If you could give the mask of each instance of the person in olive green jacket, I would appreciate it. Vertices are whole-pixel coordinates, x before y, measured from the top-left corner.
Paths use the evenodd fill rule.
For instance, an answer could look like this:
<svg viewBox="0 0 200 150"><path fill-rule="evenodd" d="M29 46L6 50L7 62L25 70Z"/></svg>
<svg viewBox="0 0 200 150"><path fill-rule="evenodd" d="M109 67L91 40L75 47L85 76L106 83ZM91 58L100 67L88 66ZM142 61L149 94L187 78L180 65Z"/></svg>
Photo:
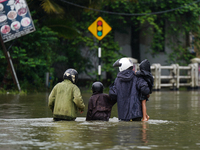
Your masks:
<svg viewBox="0 0 200 150"><path fill-rule="evenodd" d="M74 69L67 69L64 74L63 77L64 81L55 85L51 92L49 96L49 101L48 105L51 110L52 110L53 114L54 121L64 120L71 121L75 120L77 116L78 111L79 111L83 112L85 107L81 94L80 89L74 84L77 82L78 78L78 72Z"/></svg>

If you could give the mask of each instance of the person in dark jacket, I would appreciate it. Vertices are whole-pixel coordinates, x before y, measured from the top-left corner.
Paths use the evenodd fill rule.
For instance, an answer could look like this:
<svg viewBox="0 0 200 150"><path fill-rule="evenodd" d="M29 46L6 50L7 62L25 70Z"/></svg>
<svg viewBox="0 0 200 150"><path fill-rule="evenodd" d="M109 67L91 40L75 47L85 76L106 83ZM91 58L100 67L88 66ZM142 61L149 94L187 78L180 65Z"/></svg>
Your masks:
<svg viewBox="0 0 200 150"><path fill-rule="evenodd" d="M152 92L153 84L154 80L152 74L151 75L150 62L146 59L142 61L139 66L140 70L136 72L136 76L143 78L147 83L150 91L150 95ZM142 121L148 121L149 117L147 114L146 107L146 101L148 101L149 95L143 95L141 92L140 95L140 100L142 101L142 105L143 117Z"/></svg>
<svg viewBox="0 0 200 150"><path fill-rule="evenodd" d="M112 65L115 67L119 67L119 72L114 82L110 87L109 91L109 95L113 101L117 101L118 111L118 119L124 121L141 121L141 120L143 116L141 102L139 96L140 93L144 95L149 95L150 91L147 82L142 78L136 76L134 71L132 70L133 68L133 64L130 58L122 58L118 60Z"/></svg>
<svg viewBox="0 0 200 150"><path fill-rule="evenodd" d="M112 106L117 102L111 101L111 100L108 94L103 93L103 84L100 82L94 82L92 85L92 89L93 93L89 100L88 107L87 115L86 117L86 121L97 120L108 121L111 115Z"/></svg>

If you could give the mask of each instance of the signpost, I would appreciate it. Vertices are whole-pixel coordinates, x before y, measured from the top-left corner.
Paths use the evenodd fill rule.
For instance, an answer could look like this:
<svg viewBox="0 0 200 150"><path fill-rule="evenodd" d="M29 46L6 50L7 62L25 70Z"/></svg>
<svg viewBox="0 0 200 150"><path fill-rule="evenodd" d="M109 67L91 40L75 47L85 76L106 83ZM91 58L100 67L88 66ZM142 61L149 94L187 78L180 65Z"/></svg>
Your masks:
<svg viewBox="0 0 200 150"><path fill-rule="evenodd" d="M11 70L14 82L16 83L19 90L20 92L21 90L17 77L17 76L15 72L9 52L10 51L7 51L5 46L4 43L9 41L15 39L32 32L36 30L35 29L29 10L28 6L25 0L0 0L0 41L2 45L3 49L5 55Z"/></svg>
<svg viewBox="0 0 200 150"><path fill-rule="evenodd" d="M99 59L98 73L99 77L99 81L100 81L101 71L101 44L100 40L102 40L112 29L105 21L102 17L98 17L88 28L88 29L99 41L98 55Z"/></svg>

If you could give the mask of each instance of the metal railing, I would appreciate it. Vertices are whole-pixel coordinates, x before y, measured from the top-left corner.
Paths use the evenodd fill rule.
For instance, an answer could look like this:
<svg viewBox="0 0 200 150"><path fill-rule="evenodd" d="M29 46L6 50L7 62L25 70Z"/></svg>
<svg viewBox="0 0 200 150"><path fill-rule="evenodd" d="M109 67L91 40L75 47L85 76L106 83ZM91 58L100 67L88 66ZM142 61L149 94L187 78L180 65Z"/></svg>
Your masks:
<svg viewBox="0 0 200 150"><path fill-rule="evenodd" d="M179 89L180 86L195 88L198 87L198 63L192 63L194 64L190 64L187 66L180 66L177 64L173 64L170 66L162 66L159 64L152 64L151 67L151 72L154 78L154 90L159 90L163 87L168 87L172 89ZM161 74L162 70L169 70L168 71L169 74L167 76L166 73L167 71L165 71L165 75L163 75ZM139 64L136 65L136 70L140 69L139 68Z"/></svg>

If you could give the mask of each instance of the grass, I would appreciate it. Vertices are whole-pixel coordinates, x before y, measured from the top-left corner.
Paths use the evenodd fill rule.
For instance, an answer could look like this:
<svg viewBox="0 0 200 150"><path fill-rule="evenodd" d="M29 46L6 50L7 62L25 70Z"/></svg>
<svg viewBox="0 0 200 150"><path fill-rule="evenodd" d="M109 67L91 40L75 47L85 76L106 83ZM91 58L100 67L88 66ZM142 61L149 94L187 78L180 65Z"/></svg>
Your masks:
<svg viewBox="0 0 200 150"><path fill-rule="evenodd" d="M10 90L0 89L0 94L7 94L18 95L16 94L22 95L26 95L27 93L27 91L21 90L23 91L14 90Z"/></svg>

